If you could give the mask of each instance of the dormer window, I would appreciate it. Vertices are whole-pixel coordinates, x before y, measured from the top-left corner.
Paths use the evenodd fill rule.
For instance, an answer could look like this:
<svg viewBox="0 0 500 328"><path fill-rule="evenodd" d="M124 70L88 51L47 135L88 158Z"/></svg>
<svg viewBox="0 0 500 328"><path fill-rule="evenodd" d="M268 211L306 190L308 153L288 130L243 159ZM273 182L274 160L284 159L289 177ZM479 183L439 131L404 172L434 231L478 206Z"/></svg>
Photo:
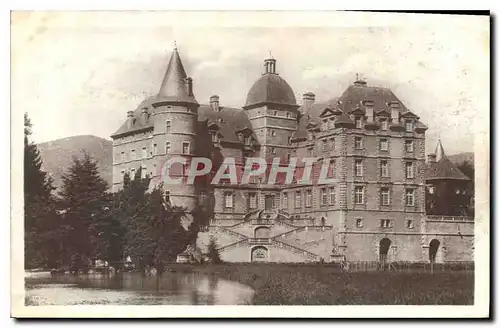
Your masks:
<svg viewBox="0 0 500 328"><path fill-rule="evenodd" d="M386 118L382 118L381 120L380 118L380 122L381 130L387 131L388 129L388 120Z"/></svg>
<svg viewBox="0 0 500 328"><path fill-rule="evenodd" d="M357 129L361 129L362 127L362 118L360 116L356 116L355 119L355 128Z"/></svg>
<svg viewBox="0 0 500 328"><path fill-rule="evenodd" d="M408 132L413 132L414 130L414 125L412 120L407 119L406 121L405 119L405 131Z"/></svg>
<svg viewBox="0 0 500 328"><path fill-rule="evenodd" d="M216 131L212 131L211 134L213 144L214 143L218 143L219 141L219 137Z"/></svg>

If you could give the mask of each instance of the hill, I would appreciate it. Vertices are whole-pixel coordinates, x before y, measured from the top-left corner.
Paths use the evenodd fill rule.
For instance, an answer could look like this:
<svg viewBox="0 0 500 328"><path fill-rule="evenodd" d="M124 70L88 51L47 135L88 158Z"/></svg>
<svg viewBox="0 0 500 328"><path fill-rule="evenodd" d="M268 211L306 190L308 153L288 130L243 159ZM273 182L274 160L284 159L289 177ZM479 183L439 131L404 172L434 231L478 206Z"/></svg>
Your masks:
<svg viewBox="0 0 500 328"><path fill-rule="evenodd" d="M467 161L473 163L474 163L474 153L472 152L463 152L465 153L461 153L452 155L448 155L448 158L453 162L456 164L461 164L462 162Z"/></svg>
<svg viewBox="0 0 500 328"><path fill-rule="evenodd" d="M110 187L112 183L112 141L90 135L83 135L79 136L75 136L37 144L43 163L42 169L48 173L54 180L54 186L59 187L62 182L62 175L67 172L68 168L71 166L73 157L80 158L85 151L96 161L102 178L108 182Z"/></svg>

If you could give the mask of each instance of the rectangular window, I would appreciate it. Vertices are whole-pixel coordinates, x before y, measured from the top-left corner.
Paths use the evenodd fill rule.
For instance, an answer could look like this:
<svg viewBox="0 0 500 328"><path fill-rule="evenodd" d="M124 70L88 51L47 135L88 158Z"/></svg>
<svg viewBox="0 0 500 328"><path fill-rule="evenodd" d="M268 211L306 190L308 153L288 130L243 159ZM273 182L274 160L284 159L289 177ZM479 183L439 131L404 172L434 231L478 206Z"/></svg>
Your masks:
<svg viewBox="0 0 500 328"><path fill-rule="evenodd" d="M164 199L166 203L170 203L170 191L164 191Z"/></svg>
<svg viewBox="0 0 500 328"><path fill-rule="evenodd" d="M405 131L408 132L413 132L414 127L413 126L413 121L411 120L405 120Z"/></svg>
<svg viewBox="0 0 500 328"><path fill-rule="evenodd" d="M141 178L143 178L143 179L147 177L147 167L145 166L144 165L141 169Z"/></svg>
<svg viewBox="0 0 500 328"><path fill-rule="evenodd" d="M271 130L271 136L276 136L276 131L275 130Z"/></svg>
<svg viewBox="0 0 500 328"><path fill-rule="evenodd" d="M328 199L327 188L322 188L321 191L321 205L324 206L328 204Z"/></svg>
<svg viewBox="0 0 500 328"><path fill-rule="evenodd" d="M414 189L406 189L405 194L405 205L408 206L413 206L415 205L415 201L414 194L415 194Z"/></svg>
<svg viewBox="0 0 500 328"><path fill-rule="evenodd" d="M392 220L388 219L381 219L380 222L380 227L383 228L391 228L392 226Z"/></svg>
<svg viewBox="0 0 500 328"><path fill-rule="evenodd" d="M414 177L414 166L412 162L407 162L405 163L406 173L406 178L409 179L413 179Z"/></svg>
<svg viewBox="0 0 500 328"><path fill-rule="evenodd" d="M385 119L382 119L380 120L381 130L385 130L384 131L388 130L388 120L384 118Z"/></svg>
<svg viewBox="0 0 500 328"><path fill-rule="evenodd" d="M389 177L388 162L389 161L383 160L380 163L380 175L385 178Z"/></svg>
<svg viewBox="0 0 500 328"><path fill-rule="evenodd" d="M188 142L183 142L182 145L182 154L184 154L185 155L190 153L190 143Z"/></svg>
<svg viewBox="0 0 500 328"><path fill-rule="evenodd" d="M224 207L227 208L233 208L233 194L229 192L225 192L224 195Z"/></svg>
<svg viewBox="0 0 500 328"><path fill-rule="evenodd" d="M386 205L390 205L390 189L386 187L382 188L381 187L380 196L381 205L388 206Z"/></svg>
<svg viewBox="0 0 500 328"><path fill-rule="evenodd" d="M248 197L248 205L249 209L256 209L257 207L257 194L255 193L249 193Z"/></svg>
<svg viewBox="0 0 500 328"><path fill-rule="evenodd" d="M364 187L360 186L356 186L355 189L355 204L364 204Z"/></svg>
<svg viewBox="0 0 500 328"><path fill-rule="evenodd" d="M363 219L359 218L356 218L356 227L358 228L362 228L363 226Z"/></svg>
<svg viewBox="0 0 500 328"><path fill-rule="evenodd" d="M165 152L166 154L170 153L171 145L171 143L170 142L166 142L165 145Z"/></svg>
<svg viewBox="0 0 500 328"><path fill-rule="evenodd" d="M121 172L122 182L124 180L125 172L125 170L121 170Z"/></svg>
<svg viewBox="0 0 500 328"><path fill-rule="evenodd" d="M270 150L271 154L276 154L276 149L273 147L271 147Z"/></svg>
<svg viewBox="0 0 500 328"><path fill-rule="evenodd" d="M329 129L328 120L326 119L321 122L323 122L322 125L322 130L327 131Z"/></svg>
<svg viewBox="0 0 500 328"><path fill-rule="evenodd" d="M362 149L363 149L363 141L362 137L354 137L354 148L359 150Z"/></svg>
<svg viewBox="0 0 500 328"><path fill-rule="evenodd" d="M330 140L330 148L331 150L335 150L335 140L336 139L332 138Z"/></svg>
<svg viewBox="0 0 500 328"><path fill-rule="evenodd" d="M410 219L409 218L406 222L407 223L406 226L408 229L413 229L414 227L414 220Z"/></svg>
<svg viewBox="0 0 500 328"><path fill-rule="evenodd" d="M380 139L380 141L379 146L381 151L388 151L388 139Z"/></svg>
<svg viewBox="0 0 500 328"><path fill-rule="evenodd" d="M136 169L134 168L132 168L130 174L130 178L132 181L135 177Z"/></svg>
<svg viewBox="0 0 500 328"><path fill-rule="evenodd" d="M414 144L413 140L405 140L405 151L408 152L413 152L414 150Z"/></svg>
<svg viewBox="0 0 500 328"><path fill-rule="evenodd" d="M121 153L121 161L124 162L125 160L125 153L123 150Z"/></svg>
<svg viewBox="0 0 500 328"><path fill-rule="evenodd" d="M312 190L307 190L306 193L306 207L311 207L312 205Z"/></svg>
<svg viewBox="0 0 500 328"><path fill-rule="evenodd" d="M311 146L310 149L309 147L307 151L308 155L308 156L312 156L313 154L313 149Z"/></svg>
<svg viewBox="0 0 500 328"><path fill-rule="evenodd" d="M136 160L136 156L135 149L132 149L131 152L131 160Z"/></svg>
<svg viewBox="0 0 500 328"><path fill-rule="evenodd" d="M323 139L322 142L322 149L323 151L327 151L328 149L327 139Z"/></svg>
<svg viewBox="0 0 500 328"><path fill-rule="evenodd" d="M357 129L361 129L362 127L362 118L358 116L359 117L355 117L355 128Z"/></svg>
<svg viewBox="0 0 500 328"><path fill-rule="evenodd" d="M142 157L143 159L147 158L147 149L148 148L144 147L142 149Z"/></svg>
<svg viewBox="0 0 500 328"><path fill-rule="evenodd" d="M335 175L335 160L333 159L331 159L329 163L329 165L327 173L327 177L329 178L333 178Z"/></svg>
<svg viewBox="0 0 500 328"><path fill-rule="evenodd" d="M363 175L363 161L361 160L355 160L355 176L360 177L364 176Z"/></svg>
<svg viewBox="0 0 500 328"><path fill-rule="evenodd" d="M296 191L295 194L295 208L300 208L301 206L301 193L300 191Z"/></svg>
<svg viewBox="0 0 500 328"><path fill-rule="evenodd" d="M334 187L330 187L329 190L329 197L330 205L334 205L335 203L335 189Z"/></svg>
<svg viewBox="0 0 500 328"><path fill-rule="evenodd" d="M171 131L171 121L167 120L165 126L165 131L166 133L170 133Z"/></svg>
<svg viewBox="0 0 500 328"><path fill-rule="evenodd" d="M288 209L288 195L287 193L283 193L283 202L282 206L284 209Z"/></svg>
<svg viewBox="0 0 500 328"><path fill-rule="evenodd" d="M290 118L290 113L288 112L286 112L286 118Z"/></svg>
<svg viewBox="0 0 500 328"><path fill-rule="evenodd" d="M156 148L158 148L156 143L154 144L153 145L153 154L156 155L158 154L158 149Z"/></svg>

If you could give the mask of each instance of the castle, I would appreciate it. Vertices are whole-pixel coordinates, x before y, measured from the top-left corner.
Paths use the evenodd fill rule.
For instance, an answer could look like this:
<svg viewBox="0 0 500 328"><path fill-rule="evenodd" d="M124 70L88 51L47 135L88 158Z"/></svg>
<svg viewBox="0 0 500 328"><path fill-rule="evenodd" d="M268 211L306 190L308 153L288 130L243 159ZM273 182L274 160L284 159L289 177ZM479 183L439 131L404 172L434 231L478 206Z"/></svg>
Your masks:
<svg viewBox="0 0 500 328"><path fill-rule="evenodd" d="M165 195L172 204L185 206L189 212L201 204L210 204L215 215L198 236L197 245L203 252L212 236L216 239L222 260L232 262L264 261L268 262L361 261L419 261L448 262L473 260L473 219L462 216L429 216L425 210L426 181L440 175L436 181L466 181L466 177L457 173L453 164L435 160L425 163L425 134L427 127L387 88L371 86L359 78L339 96L326 103L316 103L314 93L303 93L302 105L298 105L292 88L277 72L277 61L272 58L264 60L264 71L248 92L244 106L237 108L221 106L219 96L211 96L208 105L199 104L194 95L192 79L186 75L178 50L174 48L158 94L143 101L135 111L129 111L125 122L113 135L113 190L120 190L125 172L133 176L137 169L152 177L152 184L161 182L163 164L169 156L175 155L188 160L196 156L206 157L219 164L227 158L234 158L239 173L244 169L246 159L253 157L265 158L269 164L275 158L281 159L278 165L286 167L291 158L317 157L317 162L297 164L313 171L313 179L307 183L297 183L295 177L291 183L267 184L265 177L253 177L246 183L235 184L226 180L215 186L206 183L165 185ZM328 176L333 183L324 184L318 183L316 168L328 162ZM185 178L186 172L181 167L175 174Z"/></svg>

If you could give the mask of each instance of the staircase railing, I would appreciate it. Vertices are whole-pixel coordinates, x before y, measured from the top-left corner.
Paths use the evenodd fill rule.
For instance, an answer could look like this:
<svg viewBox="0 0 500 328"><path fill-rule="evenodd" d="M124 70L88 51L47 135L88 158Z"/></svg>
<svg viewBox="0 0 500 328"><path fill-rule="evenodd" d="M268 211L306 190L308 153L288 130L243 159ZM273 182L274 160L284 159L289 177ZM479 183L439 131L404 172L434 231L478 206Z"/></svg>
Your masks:
<svg viewBox="0 0 500 328"><path fill-rule="evenodd" d="M249 237L245 235L235 231L229 229L225 227L219 226L214 226L213 229L217 231L217 230L242 239L246 239Z"/></svg>
<svg viewBox="0 0 500 328"><path fill-rule="evenodd" d="M230 248L232 248L236 246L240 246L247 245L248 243L248 238L243 240L242 240L226 245L222 247L218 248L218 251L224 251Z"/></svg>
<svg viewBox="0 0 500 328"><path fill-rule="evenodd" d="M314 261L319 259L319 256L316 254L306 250L300 248L281 241L277 241L274 239L272 239L273 243L277 243L277 247L283 247L288 249L297 254L300 254L305 256L309 259Z"/></svg>

